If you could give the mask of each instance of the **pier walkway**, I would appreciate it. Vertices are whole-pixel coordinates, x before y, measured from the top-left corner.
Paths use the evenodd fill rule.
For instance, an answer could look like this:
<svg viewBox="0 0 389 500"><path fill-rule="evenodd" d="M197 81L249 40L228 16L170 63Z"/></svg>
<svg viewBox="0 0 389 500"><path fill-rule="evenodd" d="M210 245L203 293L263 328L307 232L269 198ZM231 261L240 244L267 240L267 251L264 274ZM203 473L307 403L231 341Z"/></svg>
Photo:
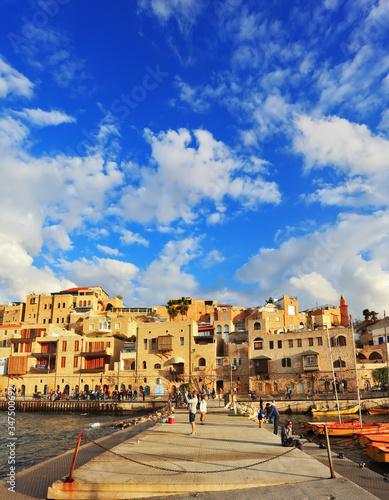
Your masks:
<svg viewBox="0 0 389 500"><path fill-rule="evenodd" d="M210 408L205 425L196 424L197 435L191 437L187 411L179 410L175 413L175 424L160 423L97 457L74 471L74 483L67 483L62 480L55 482L48 490L48 498L59 499L123 499L157 497L176 495L179 499L190 498L195 494L197 498L257 498L267 495L300 499L348 498L366 500L378 498L342 476L330 480L329 467L301 450L280 447L280 437L272 434L270 425L260 430L250 419L239 416L230 416L224 412ZM318 446L311 444L305 446Z"/></svg>
<svg viewBox="0 0 389 500"><path fill-rule="evenodd" d="M176 409L174 424L145 422L98 440L100 447L92 443L81 445L73 476L76 481L67 484L62 480L68 475L73 453L68 452L17 474L16 493L8 492L4 480L0 486L0 499L27 500L48 498L59 499L93 499L170 498L189 500L195 496L200 500L241 500L266 497L293 500L322 500L330 498L359 500L389 499L389 483L381 476L366 469L359 469L356 463L342 461L343 476L337 472L337 459L333 460L337 479L329 479L330 472L324 456L325 450L319 450L316 443L305 444L302 451L280 446L280 437L273 434L271 425L267 424L261 429L252 421L242 416L231 416L215 402L210 402L205 426L201 426L197 415L197 436L189 436L190 428L187 409ZM360 475L364 475L364 488L357 485Z"/></svg>

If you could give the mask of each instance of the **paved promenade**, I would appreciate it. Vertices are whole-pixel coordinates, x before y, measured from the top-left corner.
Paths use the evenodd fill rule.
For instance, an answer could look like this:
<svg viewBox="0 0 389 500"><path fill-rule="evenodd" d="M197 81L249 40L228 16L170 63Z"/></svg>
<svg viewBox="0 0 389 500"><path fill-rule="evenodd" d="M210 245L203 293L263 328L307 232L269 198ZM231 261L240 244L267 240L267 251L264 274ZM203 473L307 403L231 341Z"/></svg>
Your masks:
<svg viewBox="0 0 389 500"><path fill-rule="evenodd" d="M368 500L376 497L340 475L335 479L330 479L329 467L301 450L280 447L280 438L271 433L271 426L261 429L249 419L220 412L215 409L207 415L206 426L201 426L197 421L197 436L189 436L190 430L187 411L178 410L175 414L175 424L160 423L118 445L112 449L113 453L107 451L75 470L73 483L57 481L48 489L48 498L59 499L123 499L174 496L181 499L197 497L211 499L259 498L265 495L288 497L288 500L341 498L357 500ZM305 446L318 446L311 444Z"/></svg>

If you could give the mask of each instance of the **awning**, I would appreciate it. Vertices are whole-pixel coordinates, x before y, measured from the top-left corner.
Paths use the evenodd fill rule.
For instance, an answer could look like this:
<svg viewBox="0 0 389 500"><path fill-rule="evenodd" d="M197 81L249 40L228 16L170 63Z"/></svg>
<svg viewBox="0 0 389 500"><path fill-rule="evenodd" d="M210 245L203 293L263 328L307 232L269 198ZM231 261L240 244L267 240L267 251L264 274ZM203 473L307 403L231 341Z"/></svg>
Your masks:
<svg viewBox="0 0 389 500"><path fill-rule="evenodd" d="M172 363L170 364L174 364L185 363L185 360L181 357L177 356L173 358L172 358L170 362Z"/></svg>
<svg viewBox="0 0 389 500"><path fill-rule="evenodd" d="M264 355L259 355L261 356L258 356L250 359L255 360L269 360L273 359L269 357Z"/></svg>
<svg viewBox="0 0 389 500"><path fill-rule="evenodd" d="M302 353L303 356L312 355L318 355L319 353L312 350L309 350Z"/></svg>

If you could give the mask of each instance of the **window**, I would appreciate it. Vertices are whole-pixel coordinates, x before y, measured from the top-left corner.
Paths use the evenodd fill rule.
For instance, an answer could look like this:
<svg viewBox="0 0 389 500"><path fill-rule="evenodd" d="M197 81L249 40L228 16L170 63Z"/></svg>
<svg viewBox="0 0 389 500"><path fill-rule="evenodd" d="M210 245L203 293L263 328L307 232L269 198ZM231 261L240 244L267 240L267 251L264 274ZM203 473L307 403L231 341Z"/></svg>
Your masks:
<svg viewBox="0 0 389 500"><path fill-rule="evenodd" d="M152 338L151 341L151 349L154 350L157 348L157 338Z"/></svg>
<svg viewBox="0 0 389 500"><path fill-rule="evenodd" d="M269 347L270 349L274 349L274 341L269 341Z"/></svg>
<svg viewBox="0 0 389 500"><path fill-rule="evenodd" d="M26 353L30 353L31 351L31 343L27 343L29 344L25 344L25 351Z"/></svg>
<svg viewBox="0 0 389 500"><path fill-rule="evenodd" d="M223 359L220 358L216 359L216 366L222 366L222 360Z"/></svg>
<svg viewBox="0 0 389 500"><path fill-rule="evenodd" d="M65 368L66 366L66 357L61 357L61 368Z"/></svg>
<svg viewBox="0 0 389 500"><path fill-rule="evenodd" d="M313 368L318 367L318 360L317 356L305 356L305 360L304 365L307 367Z"/></svg>
<svg viewBox="0 0 389 500"><path fill-rule="evenodd" d="M144 349L147 350L147 339L144 339Z"/></svg>
<svg viewBox="0 0 389 500"><path fill-rule="evenodd" d="M67 307L66 306L64 302L63 304L63 308Z"/></svg>
<svg viewBox="0 0 389 500"><path fill-rule="evenodd" d="M217 329L216 330L217 336L221 338L222 336L222 330L221 325L217 325Z"/></svg>
<svg viewBox="0 0 389 500"><path fill-rule="evenodd" d="M336 360L333 363L334 368L346 367L346 365L345 361L344 361L340 359Z"/></svg>
<svg viewBox="0 0 389 500"><path fill-rule="evenodd" d="M282 367L291 367L291 359L289 358L283 358L282 361Z"/></svg>
<svg viewBox="0 0 389 500"><path fill-rule="evenodd" d="M313 346L314 345L313 342L313 338L311 337L309 338L308 339L308 344L309 346Z"/></svg>
<svg viewBox="0 0 389 500"><path fill-rule="evenodd" d="M184 337L180 337L180 345L183 346L184 344Z"/></svg>
<svg viewBox="0 0 389 500"><path fill-rule="evenodd" d="M47 310L47 304L45 304L44 307L45 310Z"/></svg>
<svg viewBox="0 0 389 500"><path fill-rule="evenodd" d="M61 322L64 323L64 318L63 319L62 317Z"/></svg>
<svg viewBox="0 0 389 500"><path fill-rule="evenodd" d="M279 323L280 319L277 315L276 320L277 321L278 321Z"/></svg>
<svg viewBox="0 0 389 500"><path fill-rule="evenodd" d="M255 324L254 322L254 330L257 330L261 329L261 325L260 322L256 322Z"/></svg>
<svg viewBox="0 0 389 500"><path fill-rule="evenodd" d="M236 366L237 365L237 361L235 357L233 360L233 365Z"/></svg>
<svg viewBox="0 0 389 500"><path fill-rule="evenodd" d="M291 305L288 305L288 314L291 315L295 315L295 306Z"/></svg>
<svg viewBox="0 0 389 500"><path fill-rule="evenodd" d="M288 341L289 345L289 348L293 348L293 339L289 339Z"/></svg>
<svg viewBox="0 0 389 500"><path fill-rule="evenodd" d="M238 361L238 366L242 366L242 358L239 358Z"/></svg>
<svg viewBox="0 0 389 500"><path fill-rule="evenodd" d="M146 361L143 361L143 369L147 369L147 366Z"/></svg>
<svg viewBox="0 0 389 500"><path fill-rule="evenodd" d="M46 319L43 319L43 324L45 324L46 323Z"/></svg>
<svg viewBox="0 0 389 500"><path fill-rule="evenodd" d="M79 341L77 341L79 340L75 341L75 345L74 350L77 351L79 350Z"/></svg>
<svg viewBox="0 0 389 500"><path fill-rule="evenodd" d="M93 323L92 323L90 324L89 325L89 330L92 331L96 328L95 327Z"/></svg>
<svg viewBox="0 0 389 500"><path fill-rule="evenodd" d="M62 341L62 351L65 352L66 352L67 348L67 341Z"/></svg>
<svg viewBox="0 0 389 500"><path fill-rule="evenodd" d="M78 366L78 357L76 356L74 356L73 363L73 368L77 368Z"/></svg>
<svg viewBox="0 0 389 500"><path fill-rule="evenodd" d="M57 306L59 309L61 306L59 302Z"/></svg>
<svg viewBox="0 0 389 500"><path fill-rule="evenodd" d="M16 342L14 345L14 353L18 353L18 345Z"/></svg>
<svg viewBox="0 0 389 500"><path fill-rule="evenodd" d="M323 341L322 337L319 337L317 338L318 346L322 346L323 345Z"/></svg>
<svg viewBox="0 0 389 500"><path fill-rule="evenodd" d="M206 366L206 362L205 358L200 358L199 361L199 366L204 367Z"/></svg>
<svg viewBox="0 0 389 500"><path fill-rule="evenodd" d="M229 320L229 316L227 315L221 315L221 321L227 321Z"/></svg>
<svg viewBox="0 0 389 500"><path fill-rule="evenodd" d="M302 347L302 339L297 339L297 347Z"/></svg>
<svg viewBox="0 0 389 500"><path fill-rule="evenodd" d="M282 340L278 340L277 343L278 348L281 349L282 347Z"/></svg>
<svg viewBox="0 0 389 500"><path fill-rule="evenodd" d="M115 329L120 329L121 327L121 323L120 322L116 322L115 325Z"/></svg>
<svg viewBox="0 0 389 500"><path fill-rule="evenodd" d="M263 349L263 339L258 337L255 339L254 340L254 350L259 350Z"/></svg>
<svg viewBox="0 0 389 500"><path fill-rule="evenodd" d="M154 369L161 369L161 365L158 363L157 363L154 365Z"/></svg>
<svg viewBox="0 0 389 500"><path fill-rule="evenodd" d="M337 339L337 345L340 346L346 346L346 338L343 336L339 336Z"/></svg>

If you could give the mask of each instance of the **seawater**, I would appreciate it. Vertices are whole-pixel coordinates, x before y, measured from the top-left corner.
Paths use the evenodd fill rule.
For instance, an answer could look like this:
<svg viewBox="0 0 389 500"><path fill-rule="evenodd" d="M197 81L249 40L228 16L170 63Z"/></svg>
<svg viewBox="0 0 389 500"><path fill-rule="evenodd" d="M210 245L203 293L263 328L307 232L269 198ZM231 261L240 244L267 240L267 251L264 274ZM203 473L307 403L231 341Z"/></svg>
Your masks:
<svg viewBox="0 0 389 500"><path fill-rule="evenodd" d="M16 437L16 460L15 467L17 473L25 469L75 448L80 429L84 429L85 435L94 440L118 431L115 427L115 423L133 418L137 418L144 414L138 413L122 417L106 415L102 416L91 414L57 414L35 413L16 413L16 420L15 424L16 430L14 437ZM7 412L0 412L0 478L4 478L9 471L8 458L8 436ZM113 424L108 427L104 424Z"/></svg>

